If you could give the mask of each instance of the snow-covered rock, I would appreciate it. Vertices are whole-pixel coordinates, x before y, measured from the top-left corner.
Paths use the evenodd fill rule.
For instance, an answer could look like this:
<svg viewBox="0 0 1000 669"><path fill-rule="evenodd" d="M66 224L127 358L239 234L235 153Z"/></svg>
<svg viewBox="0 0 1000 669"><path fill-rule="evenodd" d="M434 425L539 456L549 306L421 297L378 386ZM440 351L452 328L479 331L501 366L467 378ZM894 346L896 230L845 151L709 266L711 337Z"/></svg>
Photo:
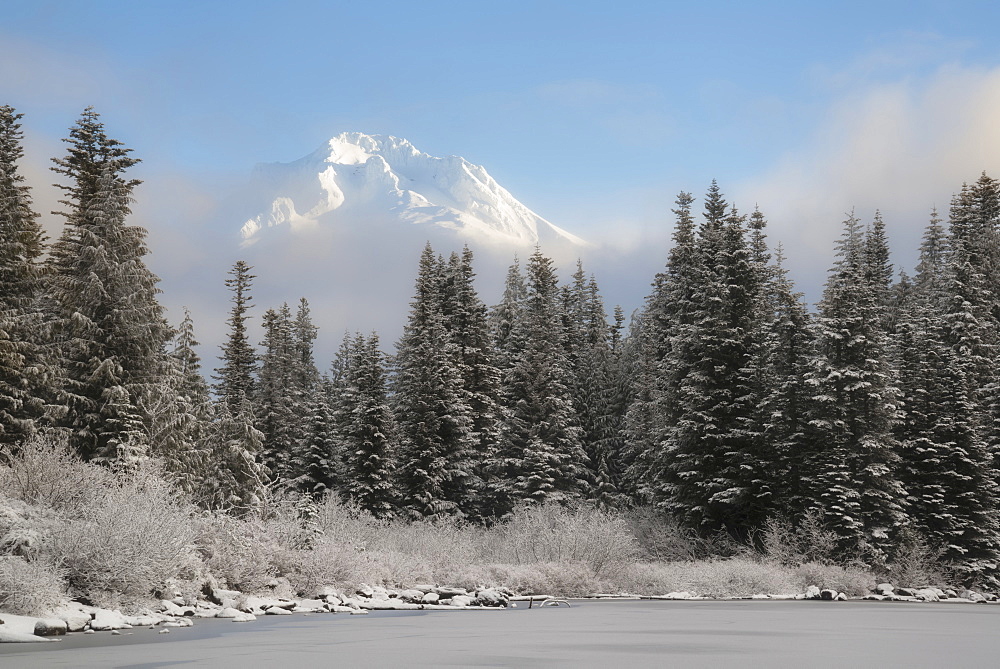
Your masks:
<svg viewBox="0 0 1000 669"><path fill-rule="evenodd" d="M821 599L821 592L819 586L811 585L807 587L805 594L805 599Z"/></svg>
<svg viewBox="0 0 1000 669"><path fill-rule="evenodd" d="M450 598L450 606L464 608L473 605L473 598L468 595L463 595L459 594L454 596Z"/></svg>
<svg viewBox="0 0 1000 669"><path fill-rule="evenodd" d="M881 583L875 586L874 593L881 595L889 595L894 593L894 587L889 583Z"/></svg>
<svg viewBox="0 0 1000 669"><path fill-rule="evenodd" d="M270 607L265 610L265 615L292 615L291 610L279 607Z"/></svg>
<svg viewBox="0 0 1000 669"><path fill-rule="evenodd" d="M437 587L432 591L442 599L449 598L459 595L467 596L469 594L467 590L463 588L453 587Z"/></svg>
<svg viewBox="0 0 1000 669"><path fill-rule="evenodd" d="M434 592L429 592L424 594L420 601L425 604L436 604L440 600L440 596Z"/></svg>
<svg viewBox="0 0 1000 669"><path fill-rule="evenodd" d="M66 622L68 632L78 632L83 630L91 620L93 616L89 612L82 610L79 606L69 603L59 607L52 612L53 616Z"/></svg>
<svg viewBox="0 0 1000 669"><path fill-rule="evenodd" d="M695 596L693 593L686 591L675 591L663 595L663 599L676 600L685 600L690 599Z"/></svg>
<svg viewBox="0 0 1000 669"><path fill-rule="evenodd" d="M824 589L820 591L820 599L827 601L834 601L838 594L836 590L828 589Z"/></svg>
<svg viewBox="0 0 1000 669"><path fill-rule="evenodd" d="M941 601L935 589L931 588L923 588L915 591L913 596L921 601L934 602Z"/></svg>
<svg viewBox="0 0 1000 669"><path fill-rule="evenodd" d="M115 629L126 629L131 628L124 616L120 611L116 610L97 609L92 620L90 622L90 628L96 631L107 631Z"/></svg>
<svg viewBox="0 0 1000 669"><path fill-rule="evenodd" d="M474 604L481 606L496 607L503 607L507 605L508 600L506 596L496 589L490 588L486 588L476 592Z"/></svg>
<svg viewBox="0 0 1000 669"><path fill-rule="evenodd" d="M398 592L397 596L400 600L413 603L421 602L425 594L421 590L415 589L406 589Z"/></svg>
<svg viewBox="0 0 1000 669"><path fill-rule="evenodd" d="M38 636L56 636L65 635L68 630L68 626L65 621L57 618L44 618L38 620L35 624L33 633Z"/></svg>

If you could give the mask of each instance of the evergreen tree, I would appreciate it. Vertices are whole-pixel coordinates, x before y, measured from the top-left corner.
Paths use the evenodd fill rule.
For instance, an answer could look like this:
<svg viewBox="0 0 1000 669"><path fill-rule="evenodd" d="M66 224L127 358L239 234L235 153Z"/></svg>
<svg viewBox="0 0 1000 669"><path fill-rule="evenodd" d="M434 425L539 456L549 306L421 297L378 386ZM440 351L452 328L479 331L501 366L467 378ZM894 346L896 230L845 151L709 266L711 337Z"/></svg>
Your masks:
<svg viewBox="0 0 1000 669"><path fill-rule="evenodd" d="M659 462L666 489L660 491L661 502L688 525L703 531L727 530L741 536L762 522L770 492L764 483L764 464L756 451L759 445L754 418L757 398L753 384L753 357L758 332L760 274L754 268L745 237L744 220L734 211L725 216L726 204L714 181L705 202L705 219L698 231L697 252L703 280L692 301L692 323L674 336L671 362L676 366L669 378L674 407Z"/></svg>
<svg viewBox="0 0 1000 669"><path fill-rule="evenodd" d="M931 544L942 551L942 559L971 583L998 566L997 490L990 450L984 436L989 432L987 388L983 386L984 374L989 373L992 348L988 343L995 338L985 277L974 268L967 246L971 241L960 236L945 241L936 215L925 233L914 293L898 336L905 415L898 430L903 446L902 472L914 523Z"/></svg>
<svg viewBox="0 0 1000 669"><path fill-rule="evenodd" d="M801 484L808 473L805 459L808 453L806 440L807 430L806 413L811 393L806 378L814 354L811 320L801 294L796 292L783 265L784 257L779 245L772 280L769 287L771 314L765 326L761 371L761 435L770 454L772 473L770 487L773 497L771 508L776 513L795 517L806 510L808 494Z"/></svg>
<svg viewBox="0 0 1000 669"><path fill-rule="evenodd" d="M249 402L244 402L240 411L234 414L225 401L216 404L215 417L208 438L209 451L207 455L207 465L215 475L201 480L202 486L196 495L201 505L210 510L224 512L239 516L245 516L260 508L266 491L269 473L265 466L260 463L258 455L263 444L263 434L254 427Z"/></svg>
<svg viewBox="0 0 1000 669"><path fill-rule="evenodd" d="M414 518L431 518L466 515L475 494L474 454L477 446L472 413L464 386L457 347L450 337L443 302L444 262L436 257L428 243L421 255L414 298L409 319L397 348L395 389L395 401L400 440L400 455L397 470L403 507Z"/></svg>
<svg viewBox="0 0 1000 669"><path fill-rule="evenodd" d="M146 439L152 454L162 459L167 473L187 492L193 493L200 488L202 480L215 474L206 467L206 441L212 416L212 410L208 387L201 373L200 358L195 350L199 343L195 338L193 320L186 308L185 315L176 335L168 371L159 385L151 387L139 399L139 411L146 416Z"/></svg>
<svg viewBox="0 0 1000 669"><path fill-rule="evenodd" d="M121 173L136 162L117 141L107 138L95 112L88 109L71 132L69 156L56 162L55 172L71 177L73 184L60 186L68 192L66 225L50 256L50 279L48 285L63 365L62 396L68 408L61 424L70 429L72 443L84 458L114 459L125 440L122 431L137 418L139 398L150 386L159 384L167 368L165 345L171 333L156 299L158 279L144 265L146 230L126 224L132 188L139 182L122 178Z"/></svg>
<svg viewBox="0 0 1000 669"><path fill-rule="evenodd" d="M499 511L507 512L520 502L543 503L547 501L566 501L576 498L587 488L586 475L589 464L580 441L581 433L572 403L572 377L566 354L559 287L551 261L536 248L528 263L527 293L520 319L516 320L510 337L523 347L515 356L503 379L503 396L507 412L499 461L505 472Z"/></svg>
<svg viewBox="0 0 1000 669"><path fill-rule="evenodd" d="M283 481L289 486L298 485L296 479L302 472L302 464L299 460L297 433L299 422L297 413L295 385L296 363L299 356L295 343L290 309L285 303L279 310L267 309L263 318L265 337L261 344L263 352L258 380L255 387L254 410L257 426L264 436L262 453L263 463L277 479Z"/></svg>
<svg viewBox="0 0 1000 669"><path fill-rule="evenodd" d="M252 397L257 357L250 343L246 322L249 318L248 312L253 306L250 292L255 275L249 274L252 269L245 261L238 261L228 273L232 277L225 281L225 285L232 291L232 307L228 321L230 330L227 341L222 347L222 366L217 370L215 390L219 398L226 403L230 413L242 411L244 405Z"/></svg>
<svg viewBox="0 0 1000 669"><path fill-rule="evenodd" d="M696 241L696 228L691 208L694 199L690 193L681 192L676 199L674 245L669 254L665 270L657 275L653 283L653 289L640 316L634 320L623 360L630 363L624 373L633 380L631 399L626 416L627 451L624 458L625 480L630 496L645 501L667 496L670 490L662 468L662 446L667 438L668 428L677 422L677 390L689 371L684 356L677 354L677 347L689 338L694 322L695 297L703 281Z"/></svg>
<svg viewBox="0 0 1000 669"><path fill-rule="evenodd" d="M342 494L378 518L387 517L393 513L394 501L392 459L394 448L394 424L388 401L384 354L380 351L378 336L373 333L369 338L359 335L354 340L347 370L343 402L342 427L345 444L345 483Z"/></svg>
<svg viewBox="0 0 1000 669"><path fill-rule="evenodd" d="M44 410L43 387L47 380L40 315L36 303L40 290L41 270L39 259L43 250L43 236L32 206L30 192L18 170L18 161L23 157L22 138L19 121L22 117L11 106L0 106L0 445L19 442L33 433Z"/></svg>
<svg viewBox="0 0 1000 669"><path fill-rule="evenodd" d="M465 401L471 413L473 437L475 441L474 474L469 484L476 489L470 491L470 499L464 510L468 516L481 518L492 514L485 483L491 475L489 464L494 458L500 438L500 372L494 361L495 356L490 338L487 310L474 288L473 254L466 245L461 255L452 254L444 271L444 288L442 306L445 318L445 326L457 357L456 362L461 375Z"/></svg>
<svg viewBox="0 0 1000 669"><path fill-rule="evenodd" d="M838 260L827 282L816 323L817 355L806 378L813 390L807 414L809 421L808 495L812 507L822 512L827 526L837 533L842 552L869 551L872 559L883 559L892 544L893 532L904 523L904 492L897 475L898 453L892 430L899 417L899 394L888 362L887 339L884 329L886 306L879 301L882 278L874 278L866 264L868 243L857 219L852 216L845 223L845 231L838 245Z"/></svg>

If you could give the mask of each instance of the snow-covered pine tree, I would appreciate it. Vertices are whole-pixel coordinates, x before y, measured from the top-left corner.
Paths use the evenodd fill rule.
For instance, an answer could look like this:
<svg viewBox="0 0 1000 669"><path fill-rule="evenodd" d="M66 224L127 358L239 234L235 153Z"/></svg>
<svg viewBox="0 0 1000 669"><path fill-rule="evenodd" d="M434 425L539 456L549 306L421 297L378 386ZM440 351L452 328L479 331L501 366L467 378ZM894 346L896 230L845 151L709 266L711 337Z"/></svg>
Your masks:
<svg viewBox="0 0 1000 669"><path fill-rule="evenodd" d="M342 403L343 418L342 433L345 447L344 478L341 494L378 518L389 517L394 511L394 494L392 461L395 448L395 429L388 399L385 357L380 348L377 333L367 337L359 334L354 339L345 378Z"/></svg>
<svg viewBox="0 0 1000 669"><path fill-rule="evenodd" d="M59 186L69 193L64 231L50 253L48 290L55 319L55 330L63 362L61 391L68 408L60 424L70 429L71 441L82 457L112 460L125 440L119 432L137 416L139 397L152 385L159 384L168 368L165 345L171 333L156 298L158 280L142 261L147 252L144 228L126 224L133 187L140 182L123 178L122 173L137 162L120 143L107 137L97 114L88 108L70 133L68 157L55 160L54 171L70 178L72 184Z"/></svg>
<svg viewBox="0 0 1000 669"><path fill-rule="evenodd" d="M697 250L703 282L692 298L692 324L674 336L669 362L680 370L671 374L674 421L669 426L659 462L667 487L659 494L662 503L692 528L710 532L723 529L742 536L761 522L765 490L758 490L764 465L755 451L759 443L753 421L757 398L753 382L753 354L758 333L760 276L753 266L745 235L744 219L733 210L727 215L726 204L714 181L705 200L705 219L698 231Z"/></svg>
<svg viewBox="0 0 1000 669"><path fill-rule="evenodd" d="M905 522L903 489L897 475L898 452L892 430L899 417L899 394L888 360L888 342L884 328L886 307L878 301L883 290L866 265L870 243L853 214L844 222L844 232L837 246L838 259L827 281L815 326L817 351L806 379L813 391L808 408L808 453L802 478L811 507L822 512L826 525L838 535L840 550L846 554L867 551L869 559L882 560L892 546L894 532Z"/></svg>
<svg viewBox="0 0 1000 669"><path fill-rule="evenodd" d="M0 107L0 288L0 415L0 445L11 445L33 434L44 411L43 387L47 380L42 322L36 303L41 285L41 265L39 259L43 251L43 235L32 207L30 191L18 169L18 161L23 157L22 138L19 121L23 117L10 106L4 105Z"/></svg>
<svg viewBox="0 0 1000 669"><path fill-rule="evenodd" d="M634 500L646 502L668 495L668 486L662 471L662 446L666 440L668 428L676 422L676 391L689 370L682 357L672 354L676 346L685 340L694 322L695 297L702 282L702 271L696 245L695 224L691 209L694 198L690 193L681 192L676 199L674 241L664 270L656 276L642 313L633 320L623 358L624 372L632 381L631 396L626 415L626 451L623 458L624 482L628 493Z"/></svg>
<svg viewBox="0 0 1000 669"><path fill-rule="evenodd" d="M245 516L260 508L268 485L269 472L260 462L259 455L263 442L263 434L254 427L249 401L245 399L240 410L234 414L224 400L216 403L215 416L208 439L207 465L215 475L202 479L202 488L197 491L195 497L204 508L240 516Z"/></svg>
<svg viewBox="0 0 1000 669"><path fill-rule="evenodd" d="M551 260L536 249L529 261L527 269L527 293L523 307L510 335L522 347L513 358L511 367L505 371L502 389L506 413L499 460L505 471L504 505L500 510L507 512L520 502L543 503L549 501L566 501L579 497L587 488L586 475L589 465L580 441L581 432L572 403L572 375L566 353L559 286Z"/></svg>
<svg viewBox="0 0 1000 669"><path fill-rule="evenodd" d="M428 243L421 255L414 297L409 318L397 347L394 396L400 443L397 471L402 506L413 518L464 517L474 497L476 438L457 348L449 335L443 304L444 261L436 256Z"/></svg>
<svg viewBox="0 0 1000 669"><path fill-rule="evenodd" d="M490 337L487 309L474 288L473 253L466 245L461 255L453 252L444 271L444 291L442 305L445 316L445 325L456 354L466 403L471 411L473 436L476 441L473 476L469 484L475 487L464 510L471 517L479 519L492 515L486 483L491 475L490 466L495 457L500 437L501 408L500 403L500 372L494 360L495 355Z"/></svg>
<svg viewBox="0 0 1000 669"><path fill-rule="evenodd" d="M301 473L303 463L299 462L298 442L300 418L297 414L296 401L302 398L296 396L295 380L297 363L300 356L296 346L290 309L286 302L278 310L268 309L263 316L265 336L260 345L262 350L261 363L253 401L256 424L264 436L262 452L263 463L277 480L290 487L298 487L297 478Z"/></svg>
<svg viewBox="0 0 1000 669"><path fill-rule="evenodd" d="M768 286L771 314L766 323L761 359L761 400L759 412L763 439L771 456L771 508L773 512L793 518L805 511L807 503L802 486L806 470L804 460L806 453L806 411L811 393L805 379L814 355L810 315L800 293L796 292L785 268L783 252L779 244L775 257L772 278Z"/></svg>
<svg viewBox="0 0 1000 669"><path fill-rule="evenodd" d="M215 475L206 466L206 441L212 416L212 407L207 384L202 376L200 358L195 350L199 343L195 338L193 321L188 310L184 308L184 317L176 333L173 350L169 358L170 366L162 381L139 398L139 410L147 417L145 431L151 454L162 459L167 473L187 492L193 493L200 488L203 479Z"/></svg>
<svg viewBox="0 0 1000 669"><path fill-rule="evenodd" d="M985 276L973 265L973 257L982 250L976 237L964 237L961 224L950 239L944 240L935 215L924 237L914 291L900 339L905 416L902 431L904 460L901 466L914 523L932 545L943 551L942 559L971 583L996 570L1000 549L997 501L998 492L989 444L989 381L993 373L996 331L990 308L992 300Z"/></svg>
<svg viewBox="0 0 1000 669"><path fill-rule="evenodd" d="M301 479L300 488L317 502L336 489L342 475L338 458L338 445L334 414L328 399L329 391L324 380L317 383L309 400L306 404L300 448L304 459L303 473Z"/></svg>
<svg viewBox="0 0 1000 669"><path fill-rule="evenodd" d="M221 365L214 376L216 383L214 388L218 398L228 406L230 413L243 411L244 406L253 395L254 377L257 361L257 356L250 342L246 323L249 318L248 312L253 307L251 294L252 280L256 277L250 273L252 269L245 261L239 260L228 273L231 278L225 280L225 284L232 292L232 306L228 320L229 330L226 343L222 345Z"/></svg>

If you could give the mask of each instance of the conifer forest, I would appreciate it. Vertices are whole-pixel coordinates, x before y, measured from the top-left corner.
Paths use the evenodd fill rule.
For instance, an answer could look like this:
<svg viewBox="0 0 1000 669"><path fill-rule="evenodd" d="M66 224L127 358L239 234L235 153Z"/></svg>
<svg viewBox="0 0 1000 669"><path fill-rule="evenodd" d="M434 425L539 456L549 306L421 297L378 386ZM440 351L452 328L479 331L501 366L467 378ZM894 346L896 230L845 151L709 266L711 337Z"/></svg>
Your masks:
<svg viewBox="0 0 1000 669"><path fill-rule="evenodd" d="M317 331L306 299L254 309L254 267L238 261L218 288L230 296L226 338L217 365L201 361L193 319L170 324L158 300L157 278L146 266L146 231L129 220L134 188L132 150L108 135L98 114L89 107L76 122L52 168L63 194L61 235L46 241L19 165L23 155L20 113L0 105L0 442L8 459L39 435L64 439L79 458L124 473L155 459L174 488L207 513L241 518L256 513L275 488L295 496L302 514L331 497L392 522L459 522L490 528L528 507L645 509L695 535L753 546L764 528L780 520L791 531L818 527L832 538L825 559L874 567L894 561L899 547L918 542L964 584L994 582L1000 557L1000 365L1000 183L984 173L975 183L959 184L948 212L930 211L915 269L893 267L883 220L846 217L820 301L807 306L786 270L782 247L768 239L765 213L736 211L713 181L701 202L683 191L672 206L673 242L640 310L630 315L604 304L596 279L579 263L561 276L542 248L511 264L499 304L485 305L476 292L473 251L440 255L429 246L414 250L415 283L401 339L385 343L373 332L346 335L333 361L315 359Z"/></svg>

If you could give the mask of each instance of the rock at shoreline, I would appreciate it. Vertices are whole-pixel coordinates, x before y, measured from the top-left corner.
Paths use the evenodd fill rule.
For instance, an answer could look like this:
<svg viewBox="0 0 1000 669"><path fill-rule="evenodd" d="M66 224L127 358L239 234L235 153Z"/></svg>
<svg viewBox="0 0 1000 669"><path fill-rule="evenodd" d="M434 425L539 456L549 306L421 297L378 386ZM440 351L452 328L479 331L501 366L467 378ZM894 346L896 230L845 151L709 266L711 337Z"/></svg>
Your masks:
<svg viewBox="0 0 1000 669"><path fill-rule="evenodd" d="M879 595L890 595L894 594L894 587L889 583L881 583L875 586L874 592Z"/></svg>
<svg viewBox="0 0 1000 669"><path fill-rule="evenodd" d="M90 628L96 631L109 631L115 629L122 629L131 628L124 616L120 611L116 610L97 609L92 620L90 622Z"/></svg>
<svg viewBox="0 0 1000 669"><path fill-rule="evenodd" d="M827 601L834 601L838 595L837 591L830 589L824 589L820 591L820 599Z"/></svg>
<svg viewBox="0 0 1000 669"><path fill-rule="evenodd" d="M34 628L34 635L43 637L65 635L69 629L66 621L56 618L46 618L36 621Z"/></svg>
<svg viewBox="0 0 1000 669"><path fill-rule="evenodd" d="M818 586L810 585L806 590L805 595L805 599L816 600L821 598L821 592Z"/></svg>
<svg viewBox="0 0 1000 669"><path fill-rule="evenodd" d="M437 587L432 591L442 599L452 598L456 596L468 596L469 594L467 590L463 588L453 587Z"/></svg>
<svg viewBox="0 0 1000 669"><path fill-rule="evenodd" d="M477 591L474 602L477 605L491 607L505 607L508 602L507 597L496 589L490 588Z"/></svg>
<svg viewBox="0 0 1000 669"><path fill-rule="evenodd" d="M432 592L428 592L422 597L420 601L425 604L435 604L439 602L440 596L436 593Z"/></svg>

